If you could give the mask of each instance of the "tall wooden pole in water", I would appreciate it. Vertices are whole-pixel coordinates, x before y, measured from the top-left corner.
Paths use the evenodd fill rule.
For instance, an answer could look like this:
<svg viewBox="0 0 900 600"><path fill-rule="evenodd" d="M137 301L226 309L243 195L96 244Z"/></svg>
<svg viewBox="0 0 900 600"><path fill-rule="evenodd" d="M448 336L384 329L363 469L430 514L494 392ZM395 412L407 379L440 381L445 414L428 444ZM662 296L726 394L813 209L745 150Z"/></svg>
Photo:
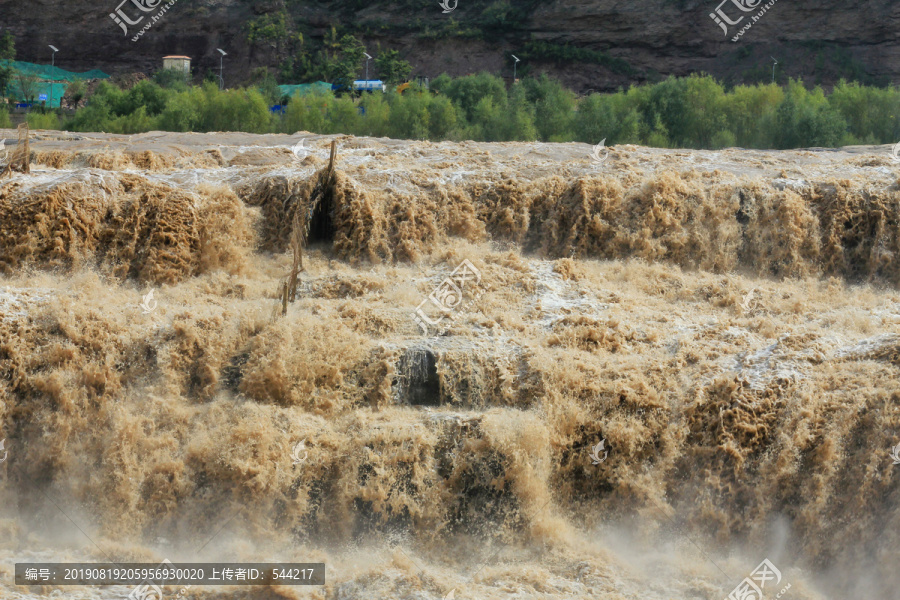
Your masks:
<svg viewBox="0 0 900 600"><path fill-rule="evenodd" d="M297 287L299 282L299 272L303 270L303 259L302 250L308 237L310 222L310 215L319 202L323 202L325 195L331 186L334 175L334 167L336 156L336 140L332 140L329 163L324 175L317 183L310 195L308 213L301 219L301 206L296 206L294 212L290 245L293 253L293 262L289 277L282 289L282 316L286 315L288 302L293 302L296 298Z"/></svg>

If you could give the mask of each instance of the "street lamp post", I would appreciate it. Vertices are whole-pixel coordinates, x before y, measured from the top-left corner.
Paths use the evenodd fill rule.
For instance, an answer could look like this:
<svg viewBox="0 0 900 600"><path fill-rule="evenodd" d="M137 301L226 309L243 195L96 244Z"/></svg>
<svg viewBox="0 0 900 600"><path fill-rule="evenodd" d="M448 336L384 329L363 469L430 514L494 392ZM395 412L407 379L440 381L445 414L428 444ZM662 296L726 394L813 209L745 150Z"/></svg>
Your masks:
<svg viewBox="0 0 900 600"><path fill-rule="evenodd" d="M58 49L52 45L48 45L53 50L51 62L51 71L50 90L49 105L52 110L53 92L53 78L55 75L53 72L55 65L55 53L58 52Z"/></svg>
<svg viewBox="0 0 900 600"><path fill-rule="evenodd" d="M364 54L366 58L366 81L370 80L369 79L369 69L368 71L369 60L373 58L372 57L366 53L364 51Z"/></svg>
<svg viewBox="0 0 900 600"><path fill-rule="evenodd" d="M776 60L773 56L772 58L774 62L773 65L772 80L773 85L775 81L775 67L778 63L777 58Z"/></svg>
<svg viewBox="0 0 900 600"><path fill-rule="evenodd" d="M217 48L217 51L221 54L220 59L220 90L224 89L223 66L224 57L228 54L223 50Z"/></svg>
<svg viewBox="0 0 900 600"><path fill-rule="evenodd" d="M514 76L513 83L517 82L516 81L516 71L517 63L520 62L520 59L514 55L511 55L514 60L515 60L514 65Z"/></svg>

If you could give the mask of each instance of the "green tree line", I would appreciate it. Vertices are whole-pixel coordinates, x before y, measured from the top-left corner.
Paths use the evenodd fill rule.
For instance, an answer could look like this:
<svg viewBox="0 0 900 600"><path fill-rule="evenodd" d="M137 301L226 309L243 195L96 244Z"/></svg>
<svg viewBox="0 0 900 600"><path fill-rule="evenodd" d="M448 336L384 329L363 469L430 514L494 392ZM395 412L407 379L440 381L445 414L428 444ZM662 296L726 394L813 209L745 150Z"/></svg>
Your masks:
<svg viewBox="0 0 900 600"><path fill-rule="evenodd" d="M105 82L100 84L85 106L59 125L73 131L99 131L130 134L153 130L184 131L243 131L257 133L309 131L438 141L443 140L584 142L595 144L604 139L608 145L631 143L659 147L713 149L733 146L782 149L799 147L894 143L900 140L900 89L873 87L841 81L828 95L820 88L808 89L798 80L783 87L773 84L742 85L728 89L707 74L676 78L606 94L597 93L579 97L550 77L524 78L510 88L502 78L485 73L456 78L442 75L432 80L429 91L413 85L403 95L394 91L357 96L322 93L291 97L283 115L271 113L269 106L279 101L276 86L255 86L221 91L210 81L194 87L180 82L142 81L127 91Z"/></svg>

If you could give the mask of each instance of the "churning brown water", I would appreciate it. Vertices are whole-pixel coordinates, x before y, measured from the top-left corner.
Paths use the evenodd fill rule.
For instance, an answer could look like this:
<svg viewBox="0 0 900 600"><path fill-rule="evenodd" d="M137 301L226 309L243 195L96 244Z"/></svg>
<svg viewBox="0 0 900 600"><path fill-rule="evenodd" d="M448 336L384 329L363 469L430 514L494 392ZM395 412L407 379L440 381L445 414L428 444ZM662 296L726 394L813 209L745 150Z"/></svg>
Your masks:
<svg viewBox="0 0 900 600"><path fill-rule="evenodd" d="M434 144L339 136L335 174L326 178L329 137L218 134L71 135L40 131L32 141L32 173L0 181L0 434L8 458L0 464L0 598L123 598L131 588L22 587L11 582L15 562L295 561L327 563L326 587L192 587L184 599L536 599L723 600L765 557L780 569L782 580L765 588L766 597L805 600L832 598L890 599L900 590L900 488L890 452L900 441L900 212L897 170L886 147L786 152L696 152L618 146L598 165L585 144ZM281 285L291 267L290 239L296 211L309 221L309 237L295 300L282 316ZM435 326L415 319L418 306L432 322L440 318L428 296L458 276L460 264L473 278L461 285L462 302ZM309 202L316 183L325 191L314 206ZM310 152L290 153L301 137Z"/></svg>

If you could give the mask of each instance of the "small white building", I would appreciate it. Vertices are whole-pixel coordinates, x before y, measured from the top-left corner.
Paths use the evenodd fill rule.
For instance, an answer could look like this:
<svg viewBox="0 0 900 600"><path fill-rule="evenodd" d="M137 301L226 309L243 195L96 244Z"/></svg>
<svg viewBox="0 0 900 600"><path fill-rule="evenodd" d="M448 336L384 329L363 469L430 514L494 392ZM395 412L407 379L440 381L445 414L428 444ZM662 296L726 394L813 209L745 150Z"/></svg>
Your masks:
<svg viewBox="0 0 900 600"><path fill-rule="evenodd" d="M163 69L175 69L183 72L188 78L190 75L190 57L177 55L172 55L163 57Z"/></svg>

